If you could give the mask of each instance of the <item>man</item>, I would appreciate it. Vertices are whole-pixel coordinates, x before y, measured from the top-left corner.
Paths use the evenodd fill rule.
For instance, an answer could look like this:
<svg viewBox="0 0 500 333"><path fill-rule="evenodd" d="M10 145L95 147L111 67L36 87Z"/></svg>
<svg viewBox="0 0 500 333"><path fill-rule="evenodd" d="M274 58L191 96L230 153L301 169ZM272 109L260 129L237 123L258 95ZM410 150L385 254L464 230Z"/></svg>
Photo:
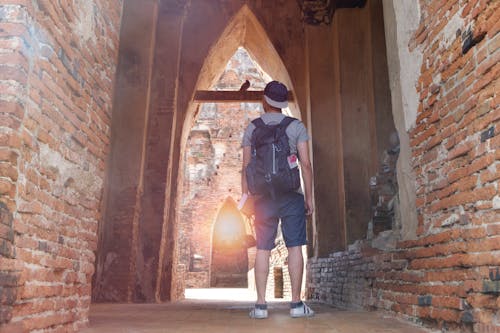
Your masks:
<svg viewBox="0 0 500 333"><path fill-rule="evenodd" d="M313 316L314 312L300 299L303 270L302 246L306 244L306 216L313 213L312 190L312 168L309 156L308 143L309 137L306 129L302 122L295 120L286 128L291 154L298 154L304 183L304 194L294 191L280 195L274 199L269 196L258 196L255 201L255 225L257 245L257 251L255 263L255 277L257 292L257 301L250 313L250 317L260 319L267 318L268 314L265 297L267 280L269 272L269 262L271 250L275 247L275 241L279 219L281 219L282 231L288 251L288 261L292 293L292 299L290 307L290 315L295 318ZM285 85L275 80L266 85L262 102L265 113L260 117L266 125L279 124L285 116L280 109L287 107L288 90ZM251 122L245 131L242 144L243 150L242 183L242 194L249 194L246 174L246 170L251 158L251 140L255 125Z"/></svg>

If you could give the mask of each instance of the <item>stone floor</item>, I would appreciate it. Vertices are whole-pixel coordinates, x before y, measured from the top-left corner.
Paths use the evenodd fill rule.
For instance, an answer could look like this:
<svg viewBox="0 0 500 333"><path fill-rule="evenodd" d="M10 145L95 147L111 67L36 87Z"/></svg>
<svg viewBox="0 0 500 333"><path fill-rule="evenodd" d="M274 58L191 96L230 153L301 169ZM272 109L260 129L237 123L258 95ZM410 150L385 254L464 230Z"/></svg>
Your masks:
<svg viewBox="0 0 500 333"><path fill-rule="evenodd" d="M90 326L81 332L88 333L104 332L109 333L118 332L122 333L149 332L153 333L166 332L177 332L181 333L196 332L215 332L219 333L228 332L252 332L305 333L309 332L356 333L428 333L429 331L406 322L385 316L378 312L346 311L319 304L311 304L317 315L313 317L293 319L289 317L287 302L269 301L269 319L257 320L248 318L248 312L252 305L251 301L236 297L232 301L224 300L221 293L216 293L219 299L187 299L180 302L164 304L93 304L91 308Z"/></svg>

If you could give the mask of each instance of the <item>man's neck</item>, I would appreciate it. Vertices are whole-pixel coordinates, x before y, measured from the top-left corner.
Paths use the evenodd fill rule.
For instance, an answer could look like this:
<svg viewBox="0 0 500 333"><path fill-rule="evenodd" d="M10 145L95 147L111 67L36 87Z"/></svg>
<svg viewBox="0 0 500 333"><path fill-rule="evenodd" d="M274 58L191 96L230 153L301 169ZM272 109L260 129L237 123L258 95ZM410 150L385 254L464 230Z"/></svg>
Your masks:
<svg viewBox="0 0 500 333"><path fill-rule="evenodd" d="M282 113L282 109L280 108L274 107L269 104L264 100L262 105L265 113Z"/></svg>

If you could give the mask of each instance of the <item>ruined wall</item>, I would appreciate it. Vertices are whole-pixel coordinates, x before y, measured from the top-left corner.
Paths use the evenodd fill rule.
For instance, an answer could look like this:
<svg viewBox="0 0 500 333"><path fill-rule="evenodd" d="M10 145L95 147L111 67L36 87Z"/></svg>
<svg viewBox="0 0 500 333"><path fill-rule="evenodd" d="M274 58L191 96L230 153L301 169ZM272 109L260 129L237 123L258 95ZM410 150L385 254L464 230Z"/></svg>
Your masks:
<svg viewBox="0 0 500 333"><path fill-rule="evenodd" d="M44 329L64 331L75 331L86 324L90 301L90 286L97 241L97 228L104 181L104 167L109 148L112 90L118 50L118 35L121 17L121 1L73 1L58 5L52 1L3 1L0 7L0 120L0 322L0 331L14 331L25 332Z"/></svg>
<svg viewBox="0 0 500 333"><path fill-rule="evenodd" d="M420 322L447 329L480 332L496 332L500 330L499 303L500 230L499 179L499 153L500 137L498 133L499 115L498 81L500 46L499 1L470 1L466 2L446 1L442 3L420 1L420 13L411 11L411 15L419 15L420 26L415 30L408 50L421 53L423 60L416 89L418 94L416 119L408 132L412 156L411 161L416 178L416 203L418 222L415 238L398 242L393 250L377 250L367 241L357 243L344 252L332 253L329 258L311 260L309 266L311 274L308 281L310 297L341 306L385 309ZM464 48L465 34L470 29L472 33L472 48ZM489 128L494 128L490 139L487 134ZM406 120L411 119L411 113L405 113Z"/></svg>

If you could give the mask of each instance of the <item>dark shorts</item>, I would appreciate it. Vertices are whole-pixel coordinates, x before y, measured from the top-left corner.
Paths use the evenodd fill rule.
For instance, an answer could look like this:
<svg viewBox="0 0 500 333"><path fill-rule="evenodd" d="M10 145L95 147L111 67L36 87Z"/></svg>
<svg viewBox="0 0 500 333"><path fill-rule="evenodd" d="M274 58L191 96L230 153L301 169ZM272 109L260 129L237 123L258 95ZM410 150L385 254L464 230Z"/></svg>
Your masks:
<svg viewBox="0 0 500 333"><path fill-rule="evenodd" d="M304 197L303 194L292 192L274 200L267 198L260 198L255 203L255 229L256 233L257 249L266 250L272 250L275 246L275 242L279 220L281 219L282 233L287 247L293 247L307 244L306 237L306 222Z"/></svg>

